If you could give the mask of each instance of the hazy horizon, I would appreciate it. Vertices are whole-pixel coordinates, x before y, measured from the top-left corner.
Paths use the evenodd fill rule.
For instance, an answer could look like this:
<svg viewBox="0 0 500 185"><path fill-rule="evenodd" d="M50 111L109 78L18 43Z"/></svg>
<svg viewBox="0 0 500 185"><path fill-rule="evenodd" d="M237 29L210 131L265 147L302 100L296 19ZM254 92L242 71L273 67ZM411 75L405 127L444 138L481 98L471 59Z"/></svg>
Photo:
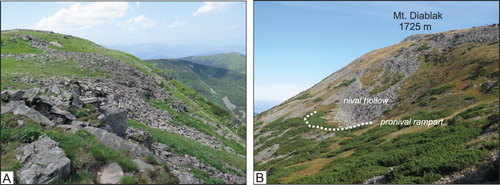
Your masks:
<svg viewBox="0 0 500 185"><path fill-rule="evenodd" d="M204 46L203 53L220 52L216 48L231 46L246 46L246 4L242 2L1 2L1 30L20 29L30 29L51 31L83 38L104 46L137 45L148 43L153 43L161 45L182 46L186 45L195 46L199 51L200 46ZM241 52L240 48L232 50L226 49L221 52ZM23 12L23 16L18 16L19 12ZM194 51L189 54L198 52Z"/></svg>

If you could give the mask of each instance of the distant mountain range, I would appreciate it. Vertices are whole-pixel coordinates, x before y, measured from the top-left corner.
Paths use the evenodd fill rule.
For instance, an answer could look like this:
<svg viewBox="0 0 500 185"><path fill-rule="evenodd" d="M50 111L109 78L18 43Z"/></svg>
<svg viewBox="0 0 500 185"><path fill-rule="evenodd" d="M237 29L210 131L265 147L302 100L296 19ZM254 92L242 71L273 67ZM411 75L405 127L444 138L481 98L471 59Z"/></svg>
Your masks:
<svg viewBox="0 0 500 185"><path fill-rule="evenodd" d="M124 52L129 53L143 60L148 59L153 59L180 58L190 56L208 55L219 54L234 52L246 54L246 47L244 46L231 45L227 46L215 46L193 45L175 45L152 43L142 43L144 44L122 45L106 45L106 47L113 49L119 50Z"/></svg>

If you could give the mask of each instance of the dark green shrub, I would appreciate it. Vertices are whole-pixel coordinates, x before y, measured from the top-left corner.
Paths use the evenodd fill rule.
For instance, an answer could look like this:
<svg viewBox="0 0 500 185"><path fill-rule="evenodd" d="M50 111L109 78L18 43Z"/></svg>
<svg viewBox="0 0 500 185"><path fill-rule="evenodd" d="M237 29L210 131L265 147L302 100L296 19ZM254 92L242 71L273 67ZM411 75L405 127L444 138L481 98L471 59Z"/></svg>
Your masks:
<svg viewBox="0 0 500 185"><path fill-rule="evenodd" d="M459 114L459 116L463 117L465 119L475 118L476 117L485 115L487 113L484 109L489 106L486 105L488 104L482 104L467 110L466 111Z"/></svg>
<svg viewBox="0 0 500 185"><path fill-rule="evenodd" d="M489 150L491 151L492 150L499 148L499 144L500 144L499 142L491 141L487 141L484 143L484 147Z"/></svg>
<svg viewBox="0 0 500 185"><path fill-rule="evenodd" d="M458 116L454 116L450 121L449 119L449 124L452 125L463 121L463 119L460 115L456 115Z"/></svg>
<svg viewBox="0 0 500 185"><path fill-rule="evenodd" d="M315 102L319 102L323 100L322 98L318 98L313 101Z"/></svg>
<svg viewBox="0 0 500 185"><path fill-rule="evenodd" d="M309 93L305 93L301 95L296 98L296 100L301 100L309 97Z"/></svg>
<svg viewBox="0 0 500 185"><path fill-rule="evenodd" d="M126 172L129 172L138 171L139 169L137 165L132 159L128 158L124 158L119 160L118 159L118 163L122 169Z"/></svg>
<svg viewBox="0 0 500 185"><path fill-rule="evenodd" d="M354 77L353 79L347 80L343 80L342 83L341 82L338 86L334 87L334 89L337 88L350 85L352 83L356 80Z"/></svg>
<svg viewBox="0 0 500 185"><path fill-rule="evenodd" d="M468 96L463 100L471 100L476 99L476 96L470 95L472 96Z"/></svg>
<svg viewBox="0 0 500 185"><path fill-rule="evenodd" d="M136 184L136 182L133 176L127 176L129 175L125 176L120 180L120 184Z"/></svg>
<svg viewBox="0 0 500 185"><path fill-rule="evenodd" d="M441 94L447 91L453 89L451 88L455 87L455 84L448 84L435 88L428 89L426 92L426 95L434 95Z"/></svg>
<svg viewBox="0 0 500 185"><path fill-rule="evenodd" d="M417 51L421 51L426 50L430 48L430 45L429 47L427 43L426 43L422 45L418 48L417 47Z"/></svg>
<svg viewBox="0 0 500 185"><path fill-rule="evenodd" d="M19 139L20 141L25 143L29 143L33 142L37 140L41 134L41 131L36 129L26 128L28 129L25 129L19 133Z"/></svg>

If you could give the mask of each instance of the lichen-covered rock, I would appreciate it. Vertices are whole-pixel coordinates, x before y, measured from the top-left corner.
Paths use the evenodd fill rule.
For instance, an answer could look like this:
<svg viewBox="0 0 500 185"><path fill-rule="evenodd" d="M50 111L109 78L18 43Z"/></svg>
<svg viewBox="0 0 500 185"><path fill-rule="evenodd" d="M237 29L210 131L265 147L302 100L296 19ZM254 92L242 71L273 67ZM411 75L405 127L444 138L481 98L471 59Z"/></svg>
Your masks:
<svg viewBox="0 0 500 185"><path fill-rule="evenodd" d="M45 135L42 135L37 141L16 149L15 151L17 160L21 163L23 167L15 173L20 184L46 184L55 182L62 179L70 173L70 167L71 161L66 156L65 152L59 147L57 142L54 141Z"/></svg>

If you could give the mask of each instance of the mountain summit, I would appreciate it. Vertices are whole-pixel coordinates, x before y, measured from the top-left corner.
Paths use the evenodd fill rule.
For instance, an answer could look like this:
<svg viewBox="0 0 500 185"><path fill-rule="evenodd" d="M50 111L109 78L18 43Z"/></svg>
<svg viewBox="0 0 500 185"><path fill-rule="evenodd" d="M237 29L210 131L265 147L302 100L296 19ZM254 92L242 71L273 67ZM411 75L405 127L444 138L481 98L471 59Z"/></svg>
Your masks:
<svg viewBox="0 0 500 185"><path fill-rule="evenodd" d="M255 150L256 170L267 170L268 183L331 183L335 184L378 183L432 183L436 182L455 183L478 183L498 181L498 175L491 175L498 172L498 144L499 34L499 25L491 25L431 34L420 34L409 36L400 43L370 52L360 57L315 85L275 107L256 116L255 121ZM418 121L428 123L445 122L439 125L395 125L396 120ZM465 174L464 170L472 170L475 175Z"/></svg>

